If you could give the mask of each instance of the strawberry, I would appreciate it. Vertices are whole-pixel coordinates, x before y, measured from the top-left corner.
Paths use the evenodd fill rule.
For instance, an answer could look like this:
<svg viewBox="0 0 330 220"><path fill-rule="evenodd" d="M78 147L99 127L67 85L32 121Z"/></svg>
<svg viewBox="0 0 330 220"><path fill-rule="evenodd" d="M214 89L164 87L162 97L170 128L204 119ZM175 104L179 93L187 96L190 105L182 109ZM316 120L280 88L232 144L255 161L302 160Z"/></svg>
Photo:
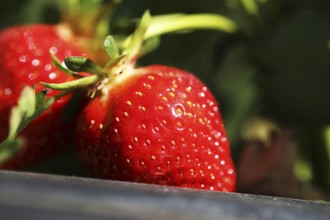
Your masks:
<svg viewBox="0 0 330 220"><path fill-rule="evenodd" d="M158 65L136 68L135 64L141 53L146 51L144 40L156 34L151 31L160 29L149 27L151 16L146 12L134 34L123 42L127 47L119 49L111 35L103 42L110 59L103 69L89 59L80 57L69 57L65 59L65 63L69 70L74 72L89 71L92 75L70 82L59 84L41 83L46 87L55 89L64 90L82 87L90 88L91 99L82 110L79 116L76 128L76 151L87 171L92 175L99 178L195 188L222 191L234 191L236 183L235 170L231 157L228 141L217 103L210 90L198 79L191 73L172 67ZM173 26L173 22L167 23L161 20L163 26L168 24L172 29L182 28L182 22ZM196 17L183 17L181 21L192 24ZM201 19L205 15L197 17Z"/></svg>
<svg viewBox="0 0 330 220"><path fill-rule="evenodd" d="M229 145L216 101L208 88L192 74L176 68L157 65L130 70L117 77L110 87L106 89L106 93L95 98L85 107L80 116L77 127L77 151L87 170L95 176L105 178L120 180L197 188L224 191L233 191L235 187L235 173L229 150Z"/></svg>
<svg viewBox="0 0 330 220"><path fill-rule="evenodd" d="M0 46L1 50L0 59L0 72L1 76L0 85L0 142L4 140L8 133L8 121L10 110L17 102L22 89L25 85L33 86L37 92L43 88L39 82L66 82L75 78L66 74L55 67L51 58L50 53L55 54L61 60L70 55L77 55L84 56L88 53L74 42L78 41L70 35L69 29L62 25L51 25L37 24L35 25L19 26L7 28L0 33ZM23 132L22 136L25 137L25 144L21 150L10 159L0 164L0 168L7 169L16 169L37 161L52 153L69 142L72 137L73 123L62 121L63 108L68 101L70 96L64 96L56 101L46 112L35 121ZM48 97L52 97L58 95L60 91L50 90L48 92Z"/></svg>

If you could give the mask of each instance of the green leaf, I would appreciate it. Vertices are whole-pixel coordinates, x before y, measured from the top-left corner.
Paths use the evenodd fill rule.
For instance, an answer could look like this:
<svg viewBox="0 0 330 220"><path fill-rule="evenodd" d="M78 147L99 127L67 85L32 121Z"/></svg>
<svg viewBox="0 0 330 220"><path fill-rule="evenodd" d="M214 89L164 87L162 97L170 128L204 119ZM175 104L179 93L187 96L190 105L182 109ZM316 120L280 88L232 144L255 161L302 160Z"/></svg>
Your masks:
<svg viewBox="0 0 330 220"><path fill-rule="evenodd" d="M86 72L98 75L102 75L103 72L101 67L94 63L93 61L88 58L77 56L72 56L65 58L64 63L65 61L65 65L72 71L79 72Z"/></svg>
<svg viewBox="0 0 330 220"><path fill-rule="evenodd" d="M36 96L36 106L41 106L45 101L47 93L47 90L41 90Z"/></svg>
<svg viewBox="0 0 330 220"><path fill-rule="evenodd" d="M51 57L54 64L58 69L69 75L73 76L77 78L79 78L84 77L80 75L75 72L72 71L64 67L58 58L52 53L51 52Z"/></svg>
<svg viewBox="0 0 330 220"><path fill-rule="evenodd" d="M87 72L95 75L80 78L76 80L66 82L62 83L50 83L40 82L41 84L47 88L58 90L65 90L65 92L69 92L68 91L73 89L80 88L96 83L98 79L106 77L105 76L105 74L102 68L96 64L91 60L89 58L77 56L70 56L64 59L65 64L70 71L79 72Z"/></svg>
<svg viewBox="0 0 330 220"><path fill-rule="evenodd" d="M110 34L109 36L107 36L104 42L104 45L103 45L107 53L111 59L114 59L118 57L119 56L119 52L118 47L114 39Z"/></svg>
<svg viewBox="0 0 330 220"><path fill-rule="evenodd" d="M131 40L128 45L126 52L127 56L127 60L129 60L130 61L135 59L140 52L142 44L149 26L151 18L150 12L147 10L143 15L136 29L131 38Z"/></svg>
<svg viewBox="0 0 330 220"><path fill-rule="evenodd" d="M36 109L36 99L34 90L30 87L24 87L22 91L23 96L20 97L18 103L19 108L20 112L25 112L25 116L28 117L29 117L33 114L35 109Z"/></svg>
<svg viewBox="0 0 330 220"><path fill-rule="evenodd" d="M9 130L8 139L13 140L21 122L21 116L20 118L21 113L19 108L18 106L13 108L10 115L9 122L10 125Z"/></svg>
<svg viewBox="0 0 330 220"><path fill-rule="evenodd" d="M53 102L54 102L55 98L50 98L46 99L46 91L44 90L36 94L33 88L26 86L22 91L17 105L13 107L10 115L9 122L9 130L7 138L0 144L0 163L6 160L11 157L14 153L22 147L24 143L23 139L17 136L21 133L23 129L37 117L43 113L46 109L50 107Z"/></svg>
<svg viewBox="0 0 330 220"><path fill-rule="evenodd" d="M10 115L9 124L9 130L8 139L13 140L20 129L24 123L24 119L31 117L34 113L36 109L36 97L33 88L29 87L25 87L22 91L20 97L18 101L18 105L14 107L13 108Z"/></svg>

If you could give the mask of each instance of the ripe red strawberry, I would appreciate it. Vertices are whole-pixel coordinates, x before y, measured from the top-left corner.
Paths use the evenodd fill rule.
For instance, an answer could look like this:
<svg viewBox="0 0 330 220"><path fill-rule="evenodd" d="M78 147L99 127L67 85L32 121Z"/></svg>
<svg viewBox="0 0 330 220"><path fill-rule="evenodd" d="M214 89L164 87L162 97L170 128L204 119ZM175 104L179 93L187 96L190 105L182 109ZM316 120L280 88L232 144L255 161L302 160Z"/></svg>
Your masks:
<svg viewBox="0 0 330 220"><path fill-rule="evenodd" d="M92 75L72 82L59 84L51 84L43 83L44 86L55 89L65 90L79 87L92 86L92 98L81 112L76 129L76 150L82 162L89 173L97 177L118 180L130 181L224 191L234 191L236 183L235 169L232 161L228 142L218 107L215 99L209 89L193 75L180 69L157 65L139 68L134 67L136 61L143 50L142 41L149 36L156 36L151 32L147 33L147 29L159 31L161 29L148 29L151 17L147 11L142 18L137 29L131 37L127 38L122 45L126 45L121 56L112 36L107 37L104 43L105 48L111 59L103 69L87 58L71 57L65 59L66 66L72 71L89 71ZM195 17L187 17L183 19L190 24L194 24ZM173 29L182 30L181 23Z"/></svg>
<svg viewBox="0 0 330 220"><path fill-rule="evenodd" d="M233 191L235 187L235 172L230 153L229 145L216 101L208 88L192 74L176 68L155 65L125 72L114 80L104 94L97 97L90 102L82 112L78 122L77 131L77 151L87 170L96 177L130 181L224 191Z"/></svg>
<svg viewBox="0 0 330 220"><path fill-rule="evenodd" d="M54 54L61 60L70 55L76 55L85 56L86 52L77 46L76 39L70 33L68 29L60 25L55 26L40 24L36 25L11 27L0 32L0 78L0 142L6 138L8 131L9 112L16 103L23 87L27 85L35 87L36 91L40 91L43 88L39 82L65 82L75 78L62 72L55 67L51 59L50 52ZM30 125L27 128L22 135L26 138L26 143L22 150L9 160L0 165L0 168L9 169L19 168L32 163L52 153L59 147L63 147L70 139L72 135L73 124L62 120L62 111L70 96L66 96L57 100L46 112ZM60 92L51 89L48 94L49 97L54 96Z"/></svg>

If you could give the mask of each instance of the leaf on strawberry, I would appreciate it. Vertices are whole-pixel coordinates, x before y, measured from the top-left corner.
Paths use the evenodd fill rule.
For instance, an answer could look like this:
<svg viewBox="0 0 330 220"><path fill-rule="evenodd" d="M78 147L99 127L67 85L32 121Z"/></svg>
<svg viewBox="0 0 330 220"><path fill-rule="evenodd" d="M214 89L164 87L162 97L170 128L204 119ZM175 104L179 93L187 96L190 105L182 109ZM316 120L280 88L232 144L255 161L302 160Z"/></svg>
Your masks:
<svg viewBox="0 0 330 220"><path fill-rule="evenodd" d="M132 60L140 54L143 41L144 38L149 26L151 18L150 12L147 10L143 15L135 31L131 37L130 40L131 40L128 45L126 51L127 56L128 56L127 60Z"/></svg>
<svg viewBox="0 0 330 220"><path fill-rule="evenodd" d="M96 64L91 60L88 58L77 56L71 56L69 57L68 57L64 60L65 64L71 71L80 72L88 72L97 75L101 75L102 73L102 68Z"/></svg>
<svg viewBox="0 0 330 220"><path fill-rule="evenodd" d="M108 35L105 40L103 45L107 53L111 59L115 59L115 58L119 57L119 50L117 45L114 39L111 35Z"/></svg>
<svg viewBox="0 0 330 220"><path fill-rule="evenodd" d="M24 139L18 136L26 126L30 123L37 117L43 113L47 108L51 106L55 99L54 97L50 98L46 98L47 90L42 90L36 94L33 88L27 86L22 90L17 106L13 107L10 115L9 124L9 130L7 138L0 144L0 163L8 159L9 158L22 147L24 143Z"/></svg>
<svg viewBox="0 0 330 220"><path fill-rule="evenodd" d="M41 82L41 83L44 87L58 90L62 90L69 91L73 89L85 87L91 85L95 83L98 79L97 75L92 75L90 76L75 80L62 83L47 83Z"/></svg>
<svg viewBox="0 0 330 220"><path fill-rule="evenodd" d="M75 72L74 72L62 65L62 64L58 58L52 53L51 52L51 57L53 62L56 67L65 73L69 75L74 76L74 77L79 78L84 77L80 75Z"/></svg>

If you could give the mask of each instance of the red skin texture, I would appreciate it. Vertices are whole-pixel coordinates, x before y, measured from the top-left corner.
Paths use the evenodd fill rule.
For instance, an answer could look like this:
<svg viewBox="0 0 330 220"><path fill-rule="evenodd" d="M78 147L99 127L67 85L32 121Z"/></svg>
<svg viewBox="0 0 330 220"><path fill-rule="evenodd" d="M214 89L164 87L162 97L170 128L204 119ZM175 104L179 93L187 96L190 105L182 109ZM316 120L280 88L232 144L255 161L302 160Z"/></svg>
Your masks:
<svg viewBox="0 0 330 220"><path fill-rule="evenodd" d="M136 74L130 77L123 82L112 87L105 97L99 96L93 99L84 109L79 117L76 132L76 147L79 157L89 173L95 177L118 180L158 184L221 191L234 191L236 186L236 172L231 158L229 145L216 101L208 88L192 74L170 67L156 65L137 69Z"/></svg>
<svg viewBox="0 0 330 220"><path fill-rule="evenodd" d="M4 30L0 33L0 49L1 47L0 59L0 142L6 138L8 131L8 121L11 108L16 105L22 89L27 85L34 86L37 92L44 88L39 82L58 83L73 80L74 78L58 70L51 59L50 51L54 53L61 60L70 55L82 56L86 56L86 52L74 44L75 40L65 41L58 33L58 26L38 24L34 25L11 27ZM26 141L24 147L16 154L11 158L0 165L1 169L17 169L40 160L53 153L64 146L72 140L72 131L75 125L71 122L65 122L61 119L63 108L71 96L65 96L54 103L51 108L41 115L38 119L33 122L23 131L22 136ZM60 91L49 90L48 97L56 95Z"/></svg>

